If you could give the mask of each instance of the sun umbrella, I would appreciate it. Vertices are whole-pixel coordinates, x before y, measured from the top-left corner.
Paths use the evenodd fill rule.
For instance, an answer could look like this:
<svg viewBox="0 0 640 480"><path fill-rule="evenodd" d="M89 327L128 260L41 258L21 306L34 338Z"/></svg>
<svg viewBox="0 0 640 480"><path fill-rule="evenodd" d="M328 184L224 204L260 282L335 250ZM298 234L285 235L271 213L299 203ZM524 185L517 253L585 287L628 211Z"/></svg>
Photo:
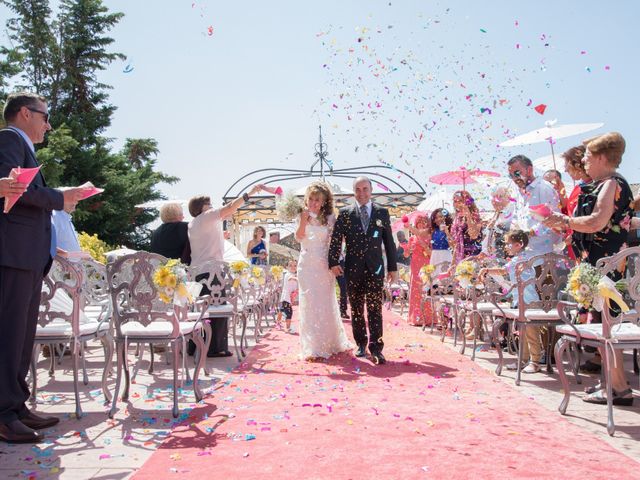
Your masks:
<svg viewBox="0 0 640 480"><path fill-rule="evenodd" d="M555 168L553 155L546 155L543 157L537 158L530 163L533 163L533 168L537 169L543 173L549 170L558 170L561 177L566 178L564 173L562 173L562 170ZM562 163L557 166L562 168Z"/></svg>
<svg viewBox="0 0 640 480"><path fill-rule="evenodd" d="M445 190L441 190L427 197L418 205L417 209L418 211L429 212L433 211L439 208L444 208L449 210L453 210L452 201L452 194Z"/></svg>
<svg viewBox="0 0 640 480"><path fill-rule="evenodd" d="M501 147L509 147L525 145L543 142L549 142L551 148L553 164L553 168L556 169L555 155L553 148L554 141L558 139L569 137L594 130L602 127L604 123L567 124L563 125L556 125L554 121L546 121L544 127L515 137L498 145Z"/></svg>
<svg viewBox="0 0 640 480"><path fill-rule="evenodd" d="M404 215L401 218L395 221L392 225L392 232L396 232L404 229L405 225L404 221L405 217L409 224L413 225L416 218L421 215L428 217L429 212L425 211L417 210Z"/></svg>
<svg viewBox="0 0 640 480"><path fill-rule="evenodd" d="M224 258L223 258L225 262L240 261L247 261L246 257L242 253L234 244L227 240L224 240Z"/></svg>
<svg viewBox="0 0 640 480"><path fill-rule="evenodd" d="M464 167L461 167L457 170L451 171L436 175L429 178L429 181L441 185L457 185L462 184L465 191L466 185L476 183L478 177L486 176L493 177L498 177L501 175L497 172L478 170L480 169L469 170Z"/></svg>

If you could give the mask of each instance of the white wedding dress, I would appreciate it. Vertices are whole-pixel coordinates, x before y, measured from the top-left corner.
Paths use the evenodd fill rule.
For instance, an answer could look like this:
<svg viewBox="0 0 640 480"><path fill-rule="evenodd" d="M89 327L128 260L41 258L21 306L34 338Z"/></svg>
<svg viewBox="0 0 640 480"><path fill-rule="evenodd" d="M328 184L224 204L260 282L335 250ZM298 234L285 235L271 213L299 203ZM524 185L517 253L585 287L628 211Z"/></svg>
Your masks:
<svg viewBox="0 0 640 480"><path fill-rule="evenodd" d="M335 287L336 283L335 277L328 267L328 255L331 227L308 223L305 230L305 236L301 241L301 251L298 262L299 302L299 333L301 344L301 359L321 358L328 358L337 353L347 351L353 348L346 335L339 310ZM318 222L314 218L311 222Z"/></svg>

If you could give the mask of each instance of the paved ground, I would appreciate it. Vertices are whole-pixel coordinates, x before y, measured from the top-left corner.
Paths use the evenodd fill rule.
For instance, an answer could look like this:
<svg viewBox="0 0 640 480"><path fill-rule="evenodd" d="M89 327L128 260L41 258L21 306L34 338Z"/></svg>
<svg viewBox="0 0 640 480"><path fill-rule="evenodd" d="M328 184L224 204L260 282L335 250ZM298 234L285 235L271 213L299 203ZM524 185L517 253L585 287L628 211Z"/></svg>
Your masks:
<svg viewBox="0 0 640 480"><path fill-rule="evenodd" d="M625 355L625 368L635 396L635 405L631 407L614 407L614 420L617 428L614 437L609 436L606 429L608 407L586 403L581 400L585 386L591 386L598 382L600 375L582 375L582 385L577 385L571 373L569 377L572 393L565 418L588 431L640 463L640 398L638 394L638 377L633 374L631 352ZM543 367L543 373L523 375L520 386L515 386L515 372L503 368L501 379L544 407L556 412L564 395L557 373L547 374ZM498 364L498 357L495 350L488 349L488 343L476 348L476 361L478 365L493 372ZM452 337L446 337L445 343L458 351L460 346L454 347ZM505 354L505 365L514 361L515 357ZM472 353L472 345L468 344L464 355L470 357ZM578 452L581 446L576 446ZM429 329L425 335L429 335Z"/></svg>
<svg viewBox="0 0 640 480"><path fill-rule="evenodd" d="M103 357L102 349L97 342L89 348L87 358L89 385L79 385L84 416L80 419L75 418L75 403L70 359L66 356L51 379L48 374L49 361L41 358L38 364L38 380L37 411L62 417L60 424L46 432L45 441L38 445L8 445L0 442L0 478L50 479L125 479L141 466L170 432L173 425L186 419L191 408L195 406L192 385L185 385L179 392L180 418L174 419L171 414L172 396L171 382L173 369L166 364L163 356L155 355L155 372L152 376L147 372L150 358L148 347L139 364L139 369L132 384L129 403L118 402L119 409L113 420L108 419L100 385ZM209 377L201 376L200 384L203 391L215 389L218 382L239 363L234 356L225 358L213 358L206 360L211 372ZM135 346L130 346L129 360L133 370L136 363ZM253 332L248 331L250 349L254 345ZM115 385L115 376L108 383L112 392Z"/></svg>
<svg viewBox="0 0 640 480"><path fill-rule="evenodd" d="M80 420L70 413L74 411L73 387L69 361L65 357L52 379L47 374L48 361L40 360L38 367L39 388L37 411L60 415L63 419L59 425L46 432L46 441L38 446L0 444L0 478L127 479L133 471L139 468L169 433L174 424L189 418L189 410L195 405L192 388L188 385L179 391L181 415L177 420L171 417L171 369L156 355L156 373L148 375L149 357L148 350L144 355L131 392L130 404L121 403L114 421L107 418L99 381L102 350L97 345L89 349L87 357L90 382L87 386L81 385L82 404L85 414ZM616 436L610 437L606 431L606 407L586 404L579 399L583 386L572 384L574 392L569 406L567 418L632 458L640 462L640 413L637 405L629 408L616 407L614 413L617 426ZM561 399L560 385L556 375L541 373L524 377L520 388L513 384L514 374L505 370L501 379L547 409L556 411ZM208 359L211 376L201 379L201 388L212 390L237 363L236 357ZM493 371L498 360L495 352L480 348L476 355L478 365ZM627 364L633 389L638 389L638 379L633 377L629 355ZM416 327L415 340L417 344L429 334ZM134 347L130 347L130 362L135 363ZM587 451L588 446L575 445L576 451ZM590 385L596 380L585 378L583 384ZM453 348L452 340L448 338L445 342ZM472 351L467 348L467 357Z"/></svg>

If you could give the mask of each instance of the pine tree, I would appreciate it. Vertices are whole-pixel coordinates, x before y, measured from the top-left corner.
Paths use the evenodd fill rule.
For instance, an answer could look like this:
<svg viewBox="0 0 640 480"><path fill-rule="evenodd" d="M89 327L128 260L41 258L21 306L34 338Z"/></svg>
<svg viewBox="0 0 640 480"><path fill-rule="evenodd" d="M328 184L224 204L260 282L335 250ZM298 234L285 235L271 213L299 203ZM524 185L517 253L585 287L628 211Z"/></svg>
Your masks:
<svg viewBox="0 0 640 480"><path fill-rule="evenodd" d="M158 214L134 208L136 204L163 198L157 187L159 183L175 183L178 179L155 170L158 145L154 139L128 139L121 152L112 152L104 132L109 126L116 107L109 102L108 91L111 87L99 81L98 75L114 61L126 58L124 54L110 51L114 41L107 33L123 18L123 13L110 13L101 0L61 0L57 15L53 19L49 0L0 0L16 15L6 23L11 45L0 47L0 105L6 96L11 85L37 92L47 98L53 130L37 153L50 186L73 186L89 181L105 189L105 193L79 203L73 219L77 230L96 234L110 244L142 248L148 240L148 225Z"/></svg>

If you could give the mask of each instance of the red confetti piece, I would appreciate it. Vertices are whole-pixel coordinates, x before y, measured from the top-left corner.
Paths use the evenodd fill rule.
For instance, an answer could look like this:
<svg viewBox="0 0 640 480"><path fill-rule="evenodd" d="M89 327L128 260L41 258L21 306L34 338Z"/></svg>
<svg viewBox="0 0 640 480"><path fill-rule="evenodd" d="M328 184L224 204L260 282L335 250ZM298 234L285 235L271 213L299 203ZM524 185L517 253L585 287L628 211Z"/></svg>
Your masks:
<svg viewBox="0 0 640 480"><path fill-rule="evenodd" d="M548 106L544 104L540 104L535 107L534 106L535 111L541 115L543 115L544 114L547 107Z"/></svg>

